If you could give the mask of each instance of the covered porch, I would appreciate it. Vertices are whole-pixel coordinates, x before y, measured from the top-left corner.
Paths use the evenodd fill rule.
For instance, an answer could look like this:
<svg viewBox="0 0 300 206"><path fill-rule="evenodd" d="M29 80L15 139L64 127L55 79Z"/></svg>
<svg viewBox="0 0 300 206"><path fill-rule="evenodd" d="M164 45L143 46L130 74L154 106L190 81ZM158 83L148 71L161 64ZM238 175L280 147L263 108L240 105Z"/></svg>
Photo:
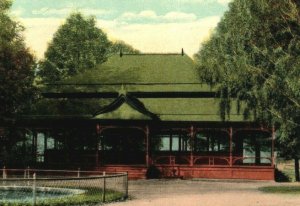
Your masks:
<svg viewBox="0 0 300 206"><path fill-rule="evenodd" d="M139 141L141 146L138 153L131 157L130 164L119 162L119 164L110 164L107 162L99 160L97 167L117 170L139 168L143 167L144 175L149 167L155 167L159 169L162 177L205 178L228 178L257 179L274 180L274 144L275 132L274 128L269 129L263 128L240 128L236 127L220 128L210 128L193 125L183 128L179 128L167 126L163 127L156 125L146 126L130 129L142 131ZM98 124L97 130L102 138L108 138L101 135L103 131L118 131L122 132L124 128L100 126ZM103 156L103 160L113 153L105 151L104 146L103 150L99 151ZM128 148L129 151L133 149Z"/></svg>
<svg viewBox="0 0 300 206"><path fill-rule="evenodd" d="M26 145L31 144L32 157L38 167L57 168L74 168L114 171L130 171L140 178L145 178L148 168L155 167L161 171L161 177L206 178L230 178L253 179L274 179L274 144L275 132L274 128L253 127L239 127L239 125L212 127L215 125L187 124L180 126L171 123L162 125L157 123L140 122L135 125L122 123L114 125L103 123L91 123L90 127L77 127L72 130L70 128L34 129L26 135L26 140L21 144Z"/></svg>

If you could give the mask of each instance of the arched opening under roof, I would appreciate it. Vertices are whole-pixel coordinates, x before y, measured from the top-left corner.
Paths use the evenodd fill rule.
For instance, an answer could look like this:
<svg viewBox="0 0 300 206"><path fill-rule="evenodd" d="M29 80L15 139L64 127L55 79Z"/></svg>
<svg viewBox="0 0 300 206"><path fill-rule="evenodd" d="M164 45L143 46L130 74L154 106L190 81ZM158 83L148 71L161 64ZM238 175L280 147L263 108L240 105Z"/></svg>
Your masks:
<svg viewBox="0 0 300 206"><path fill-rule="evenodd" d="M136 128L107 128L101 132L100 137L100 157L102 164L107 165L133 165L146 164L146 159L145 157L146 153L145 134L143 130Z"/></svg>

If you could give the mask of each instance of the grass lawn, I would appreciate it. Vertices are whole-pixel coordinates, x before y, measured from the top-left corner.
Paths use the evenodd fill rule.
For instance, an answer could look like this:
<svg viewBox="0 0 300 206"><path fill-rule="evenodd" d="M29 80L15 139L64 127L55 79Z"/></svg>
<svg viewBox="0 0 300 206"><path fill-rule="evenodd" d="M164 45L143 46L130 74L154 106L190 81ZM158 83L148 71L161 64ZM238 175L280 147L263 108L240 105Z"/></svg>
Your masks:
<svg viewBox="0 0 300 206"><path fill-rule="evenodd" d="M259 188L260 191L268 193L286 194L300 194L300 186L266 186L268 187L263 187Z"/></svg>

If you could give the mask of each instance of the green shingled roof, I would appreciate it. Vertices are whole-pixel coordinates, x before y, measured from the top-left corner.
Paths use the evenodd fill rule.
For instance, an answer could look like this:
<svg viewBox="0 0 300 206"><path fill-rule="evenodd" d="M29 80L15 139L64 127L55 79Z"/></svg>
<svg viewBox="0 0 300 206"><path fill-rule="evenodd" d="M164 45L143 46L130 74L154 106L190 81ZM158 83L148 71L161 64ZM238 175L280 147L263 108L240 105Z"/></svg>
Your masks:
<svg viewBox="0 0 300 206"><path fill-rule="evenodd" d="M85 72L63 81L62 84L71 84L66 86L59 85L56 89L56 92L71 92L75 91L94 92L152 92L204 92L211 91L210 87L204 84L200 84L198 74L193 60L186 55L176 54L139 54L137 55L116 55L109 58L108 61L94 69L88 70ZM202 98L139 98L138 101L150 112L157 115L163 121L201 121L205 122L216 121L222 121L219 112L219 98ZM145 119L144 115L130 107L124 103L116 109L103 114L93 117L97 119L119 119L126 114L124 119ZM94 102L93 108L109 107L116 99L101 99ZM236 103L234 100L229 121L243 121L243 116L236 111ZM76 115L76 113L68 113L68 115ZM86 84L96 84L94 85L84 85ZM82 99L83 102L87 100Z"/></svg>
<svg viewBox="0 0 300 206"><path fill-rule="evenodd" d="M82 85L85 84L123 84L123 88L127 91L148 91L152 92L159 91L211 91L210 87L204 84L200 84L199 76L193 60L188 55L174 54L142 54L126 55L117 55L111 56L108 61L94 69L87 70L86 72L82 73L61 82L61 84L77 84L77 86L72 85L63 87L64 92L70 92L75 90L80 91L98 92L107 91L117 91L121 89L121 85L107 85L103 86L95 85ZM52 86L52 91L62 90L62 86L60 85L56 88Z"/></svg>

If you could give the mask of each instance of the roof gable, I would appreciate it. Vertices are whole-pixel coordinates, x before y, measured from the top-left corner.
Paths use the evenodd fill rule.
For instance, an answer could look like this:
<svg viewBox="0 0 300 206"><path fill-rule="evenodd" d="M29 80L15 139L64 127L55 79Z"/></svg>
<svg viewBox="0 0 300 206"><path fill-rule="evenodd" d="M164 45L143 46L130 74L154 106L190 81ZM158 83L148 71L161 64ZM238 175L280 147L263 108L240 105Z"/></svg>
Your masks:
<svg viewBox="0 0 300 206"><path fill-rule="evenodd" d="M119 97L107 106L103 108L99 111L95 113L94 118L95 119L119 119L126 120L130 119L141 120L149 120L158 119L158 116L153 113L152 113L145 108L144 104L135 98L131 96L123 94L122 93Z"/></svg>

